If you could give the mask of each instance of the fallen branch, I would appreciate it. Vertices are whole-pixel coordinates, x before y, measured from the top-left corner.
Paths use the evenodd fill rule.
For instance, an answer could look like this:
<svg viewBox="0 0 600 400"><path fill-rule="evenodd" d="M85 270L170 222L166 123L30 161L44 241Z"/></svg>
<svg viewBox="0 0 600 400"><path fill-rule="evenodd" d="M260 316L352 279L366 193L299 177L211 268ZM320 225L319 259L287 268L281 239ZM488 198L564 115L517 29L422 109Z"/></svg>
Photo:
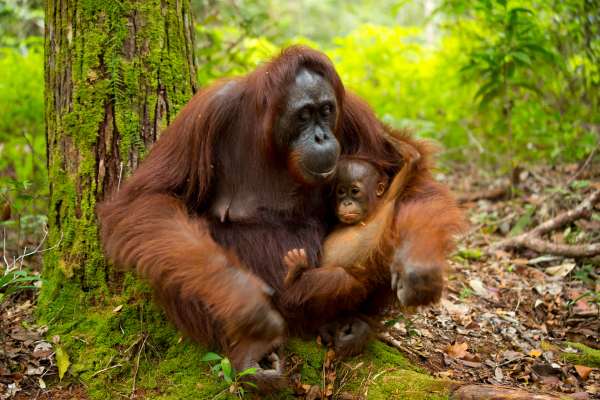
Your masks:
<svg viewBox="0 0 600 400"><path fill-rule="evenodd" d="M562 398L555 395L545 393L535 392L523 389L484 385L468 384L460 387L452 393L450 399L461 400L507 399L518 400L558 400Z"/></svg>
<svg viewBox="0 0 600 400"><path fill-rule="evenodd" d="M503 188L496 189L490 190L485 190L473 193L468 193L458 194L456 197L457 201L462 203L467 202L471 202L483 199L493 199L501 196L507 192L508 186Z"/></svg>
<svg viewBox="0 0 600 400"><path fill-rule="evenodd" d="M568 257L591 257L600 254L600 244L573 245L553 243L549 241L542 239L543 235L581 218L590 218L595 206L600 200L600 190L596 190L577 207L573 210L563 213L541 224L529 232L497 242L493 247L505 250L509 250L517 248L529 248L539 253L560 255Z"/></svg>

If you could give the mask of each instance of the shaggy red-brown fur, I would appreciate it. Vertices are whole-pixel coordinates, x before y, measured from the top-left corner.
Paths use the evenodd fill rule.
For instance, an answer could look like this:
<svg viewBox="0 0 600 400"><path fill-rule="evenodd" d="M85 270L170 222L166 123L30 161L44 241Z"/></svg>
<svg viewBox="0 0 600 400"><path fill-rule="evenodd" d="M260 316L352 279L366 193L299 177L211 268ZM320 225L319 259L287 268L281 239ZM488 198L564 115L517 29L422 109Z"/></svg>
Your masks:
<svg viewBox="0 0 600 400"><path fill-rule="evenodd" d="M335 133L343 155L366 156L392 177L402 165L402 158L380 135L382 126L369 106L356 95L346 92L334 67L324 54L303 46L292 46L248 75L216 82L197 93L179 113L136 172L126 181L114 198L98 207L102 240L107 254L120 267L136 267L139 274L149 280L167 314L179 328L201 342L219 342L229 351L232 341L236 341L235 354L242 354L246 342L249 348L259 342L268 342L281 335L281 316L291 333L311 331L341 310L357 310L371 316L380 311L392 294L387 276L376 290L368 290L360 303L350 295L343 295L346 283L333 280L323 286L323 296L312 305L285 302L283 284L287 271L281 256L294 248L305 248L310 268L316 268L324 237L331 225L326 198L328 187L313 187L291 180L287 157L274 148L271 128L284 99L286 89L303 67L326 78L331 84L340 108ZM403 233L400 247L406 251L397 264L407 268L434 263L442 269L445 256L454 243L453 235L462 226L463 218L446 188L433 180L430 171L432 146L412 139L401 131L393 134L420 150L424 162L411 178L397 209L397 231ZM270 298L265 283L275 291ZM214 199L227 199L223 205Z"/></svg>

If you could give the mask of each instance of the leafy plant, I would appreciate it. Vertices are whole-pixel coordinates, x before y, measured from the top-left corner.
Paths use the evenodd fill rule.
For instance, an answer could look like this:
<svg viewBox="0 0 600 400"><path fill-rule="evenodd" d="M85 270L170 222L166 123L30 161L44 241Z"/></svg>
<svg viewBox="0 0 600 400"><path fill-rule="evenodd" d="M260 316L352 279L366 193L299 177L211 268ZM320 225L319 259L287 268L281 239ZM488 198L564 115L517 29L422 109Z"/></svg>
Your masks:
<svg viewBox="0 0 600 400"><path fill-rule="evenodd" d="M211 369L214 373L215 380L217 380L220 371L222 371L225 382L231 385L229 389L232 394L237 394L242 398L245 394L242 384L248 385L257 389L257 386L250 382L242 382L240 378L246 375L255 373L258 368L250 368L244 371L238 373L235 368L231 364L229 358L224 358L214 353L209 352L203 357L202 361L221 361L214 365Z"/></svg>
<svg viewBox="0 0 600 400"><path fill-rule="evenodd" d="M17 230L16 247L16 252L20 255L19 246L22 229L25 233L34 234L39 232L41 227L47 222L47 217L40 210L45 202L47 198L45 194L48 186L46 179L37 179L33 181L24 180L23 182L15 181L8 182L12 186L0 187L0 206L3 211L3 220L0 224L0 226L12 227ZM17 218L11 218L14 214Z"/></svg>
<svg viewBox="0 0 600 400"><path fill-rule="evenodd" d="M542 95L541 91L536 84L532 59L539 55L548 56L552 53L544 47L544 43L540 38L534 12L526 7L509 7L507 0L477 0L474 5L477 15L484 23L490 35L481 41L479 47L469 55L469 62L461 71L477 70L481 81L481 86L475 95L475 99L479 101L479 112L484 111L495 99L500 99L504 110L510 176L513 183L514 151L512 112L515 102L511 94L516 87ZM523 69L526 73L518 73Z"/></svg>

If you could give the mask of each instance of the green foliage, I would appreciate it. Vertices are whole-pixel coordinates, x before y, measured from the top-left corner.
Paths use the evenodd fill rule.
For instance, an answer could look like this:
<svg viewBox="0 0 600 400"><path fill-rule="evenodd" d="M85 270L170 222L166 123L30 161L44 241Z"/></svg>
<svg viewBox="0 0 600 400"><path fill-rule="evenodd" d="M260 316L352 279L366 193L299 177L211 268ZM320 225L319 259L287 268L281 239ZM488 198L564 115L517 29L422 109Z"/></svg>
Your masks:
<svg viewBox="0 0 600 400"><path fill-rule="evenodd" d="M11 218L6 221L0 222L0 227L10 228L17 233L17 253L21 254L18 250L18 244L22 234L27 235L34 235L39 233L47 222L46 210L45 206L47 198L46 195L48 186L46 179L38 179L32 182L25 180L24 182L14 181L8 182L6 186L0 186L0 206L3 207L7 204L11 211Z"/></svg>
<svg viewBox="0 0 600 400"><path fill-rule="evenodd" d="M43 40L37 36L24 41L19 48L0 47L0 106L0 169L0 186L9 181L44 178L47 174L45 163L44 116L44 81Z"/></svg>
<svg viewBox="0 0 600 400"><path fill-rule="evenodd" d="M51 285L53 284L37 276L29 276L27 272L22 270L10 271L10 269L18 267L13 264L8 264L6 271L0 280L0 302L4 302L11 294L23 289L40 289L36 286L24 286L19 282L34 282L39 281Z"/></svg>
<svg viewBox="0 0 600 400"><path fill-rule="evenodd" d="M227 384L231 384L230 391L232 393L238 393L242 396L244 396L244 390L241 383L257 388L257 386L250 382L243 382L239 380L242 376L255 373L258 368L250 368L238 373L235 368L231 364L229 358L223 358L216 354L209 352L202 359L202 361L210 361L219 360L220 362L214 365L211 369L214 373L214 379L217 380L219 373L222 369L224 379Z"/></svg>

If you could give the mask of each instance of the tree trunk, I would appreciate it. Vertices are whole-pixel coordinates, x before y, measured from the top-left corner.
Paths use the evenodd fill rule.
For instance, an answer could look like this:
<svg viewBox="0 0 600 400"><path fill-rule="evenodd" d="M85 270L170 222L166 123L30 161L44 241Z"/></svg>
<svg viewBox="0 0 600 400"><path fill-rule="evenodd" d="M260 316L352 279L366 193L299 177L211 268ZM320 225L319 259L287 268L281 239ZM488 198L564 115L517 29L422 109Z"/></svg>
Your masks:
<svg viewBox="0 0 600 400"><path fill-rule="evenodd" d="M73 314L75 298L98 299L108 292L111 270L103 255L98 234L95 204L118 189L121 180L135 169L152 145L192 95L197 91L193 20L189 0L135 0L120 2L116 0L47 0L45 32L45 110L47 153L50 187L49 227L50 235L48 247L61 241L60 246L46 254L43 276L55 283L57 287L45 286L39 302L42 315L56 316L60 305L65 309L60 315Z"/></svg>

